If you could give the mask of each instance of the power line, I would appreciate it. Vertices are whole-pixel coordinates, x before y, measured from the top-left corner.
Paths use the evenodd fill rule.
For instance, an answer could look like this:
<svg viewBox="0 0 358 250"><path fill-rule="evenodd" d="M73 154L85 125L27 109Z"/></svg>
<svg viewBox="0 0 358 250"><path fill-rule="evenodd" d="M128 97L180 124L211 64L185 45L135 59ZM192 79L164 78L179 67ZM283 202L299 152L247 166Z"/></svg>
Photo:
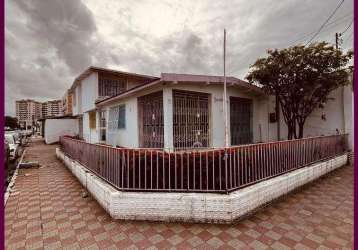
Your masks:
<svg viewBox="0 0 358 250"><path fill-rule="evenodd" d="M353 18L348 26L347 26L343 32L339 33L337 33L335 34L336 38L335 41L336 39L335 43L336 41L336 49L338 49L339 45L340 45L344 42L343 41L342 37L345 32L350 28L353 22Z"/></svg>
<svg viewBox="0 0 358 250"><path fill-rule="evenodd" d="M327 24L324 29L321 30L325 30L325 31L336 26L341 23L348 17L352 15L352 13L345 15ZM310 35L316 33L314 32L316 31L304 34L299 38L294 40L295 41L289 42L290 46L295 43L309 36ZM330 26L331 26L332 24L333 26L331 27L327 27ZM335 24L334 26L333 24ZM338 22L339 21L341 22Z"/></svg>
<svg viewBox="0 0 358 250"><path fill-rule="evenodd" d="M339 4L331 14L326 20L320 27L316 33L314 35L305 45L309 44L320 32L328 22L334 15L339 8L340 8L344 1L345 0L342 0Z"/></svg>
<svg viewBox="0 0 358 250"><path fill-rule="evenodd" d="M339 34L342 35L351 27L351 26L353 22L353 18L350 23L344 31Z"/></svg>

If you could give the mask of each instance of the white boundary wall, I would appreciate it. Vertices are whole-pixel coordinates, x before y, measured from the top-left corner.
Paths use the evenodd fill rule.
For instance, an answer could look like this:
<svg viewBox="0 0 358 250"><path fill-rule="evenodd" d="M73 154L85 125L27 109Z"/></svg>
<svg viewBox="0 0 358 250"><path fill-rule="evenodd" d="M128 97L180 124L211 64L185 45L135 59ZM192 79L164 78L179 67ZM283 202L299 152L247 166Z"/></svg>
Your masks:
<svg viewBox="0 0 358 250"><path fill-rule="evenodd" d="M78 134L79 132L78 124L78 120L77 119L67 118L63 118L61 119L46 119L45 124L45 137L44 135L46 144L48 144L55 143L59 141L60 136L68 135L69 136L74 136Z"/></svg>
<svg viewBox="0 0 358 250"><path fill-rule="evenodd" d="M305 184L310 182L331 171L347 164L347 154L341 156L287 173L227 194L197 193L175 193L153 192L123 192L117 190L98 177L87 170L80 164L66 156L61 150L57 148L56 153L57 157L62 160L72 173L78 178L81 183L110 215L113 219L138 220L169 221L200 222L207 223L231 223L252 212L261 206Z"/></svg>

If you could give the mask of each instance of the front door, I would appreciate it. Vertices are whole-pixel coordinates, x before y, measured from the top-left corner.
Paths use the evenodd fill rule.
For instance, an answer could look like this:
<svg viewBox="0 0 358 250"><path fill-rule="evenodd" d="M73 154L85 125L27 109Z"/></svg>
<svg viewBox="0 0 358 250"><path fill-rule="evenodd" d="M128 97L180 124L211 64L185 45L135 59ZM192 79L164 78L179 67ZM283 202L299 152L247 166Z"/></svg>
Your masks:
<svg viewBox="0 0 358 250"><path fill-rule="evenodd" d="M236 97L230 97L230 127L231 141L231 145L235 145L246 144L252 143L252 101L251 99Z"/></svg>

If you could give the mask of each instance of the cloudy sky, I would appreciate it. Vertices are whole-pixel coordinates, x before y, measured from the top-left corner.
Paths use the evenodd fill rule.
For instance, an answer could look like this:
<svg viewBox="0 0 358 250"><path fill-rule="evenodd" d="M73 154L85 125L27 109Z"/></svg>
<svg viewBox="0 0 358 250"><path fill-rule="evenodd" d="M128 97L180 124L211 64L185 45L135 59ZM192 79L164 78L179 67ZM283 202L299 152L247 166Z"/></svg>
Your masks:
<svg viewBox="0 0 358 250"><path fill-rule="evenodd" d="M137 1L125 0L118 1L112 0L13 0L6 2L5 29L6 49L5 109L7 115L15 115L15 99L31 98L41 101L62 97L66 89L70 87L75 77L91 65L157 76L162 72L166 72L221 75L223 70L222 64L223 28L227 28L227 68L229 74L244 79L250 65L259 57L264 56L268 48L281 48L308 42L342 0L252 0L222 1L200 0L196 1L186 0L141 0ZM335 39L335 32L343 32L351 23L353 16L353 0L346 0L314 40L319 41L324 40L333 43ZM343 49L352 48L353 41L352 26L343 35Z"/></svg>

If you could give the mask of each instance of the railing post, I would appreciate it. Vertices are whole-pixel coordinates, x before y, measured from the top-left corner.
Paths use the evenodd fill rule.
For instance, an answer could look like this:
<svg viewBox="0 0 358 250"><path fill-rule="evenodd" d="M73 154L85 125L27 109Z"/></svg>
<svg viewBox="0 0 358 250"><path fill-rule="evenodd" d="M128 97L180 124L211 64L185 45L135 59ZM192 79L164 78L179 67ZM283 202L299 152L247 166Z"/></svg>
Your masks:
<svg viewBox="0 0 358 250"><path fill-rule="evenodd" d="M228 171L227 166L228 168L227 163L227 150L225 147L224 161L225 159L225 189L228 194Z"/></svg>

